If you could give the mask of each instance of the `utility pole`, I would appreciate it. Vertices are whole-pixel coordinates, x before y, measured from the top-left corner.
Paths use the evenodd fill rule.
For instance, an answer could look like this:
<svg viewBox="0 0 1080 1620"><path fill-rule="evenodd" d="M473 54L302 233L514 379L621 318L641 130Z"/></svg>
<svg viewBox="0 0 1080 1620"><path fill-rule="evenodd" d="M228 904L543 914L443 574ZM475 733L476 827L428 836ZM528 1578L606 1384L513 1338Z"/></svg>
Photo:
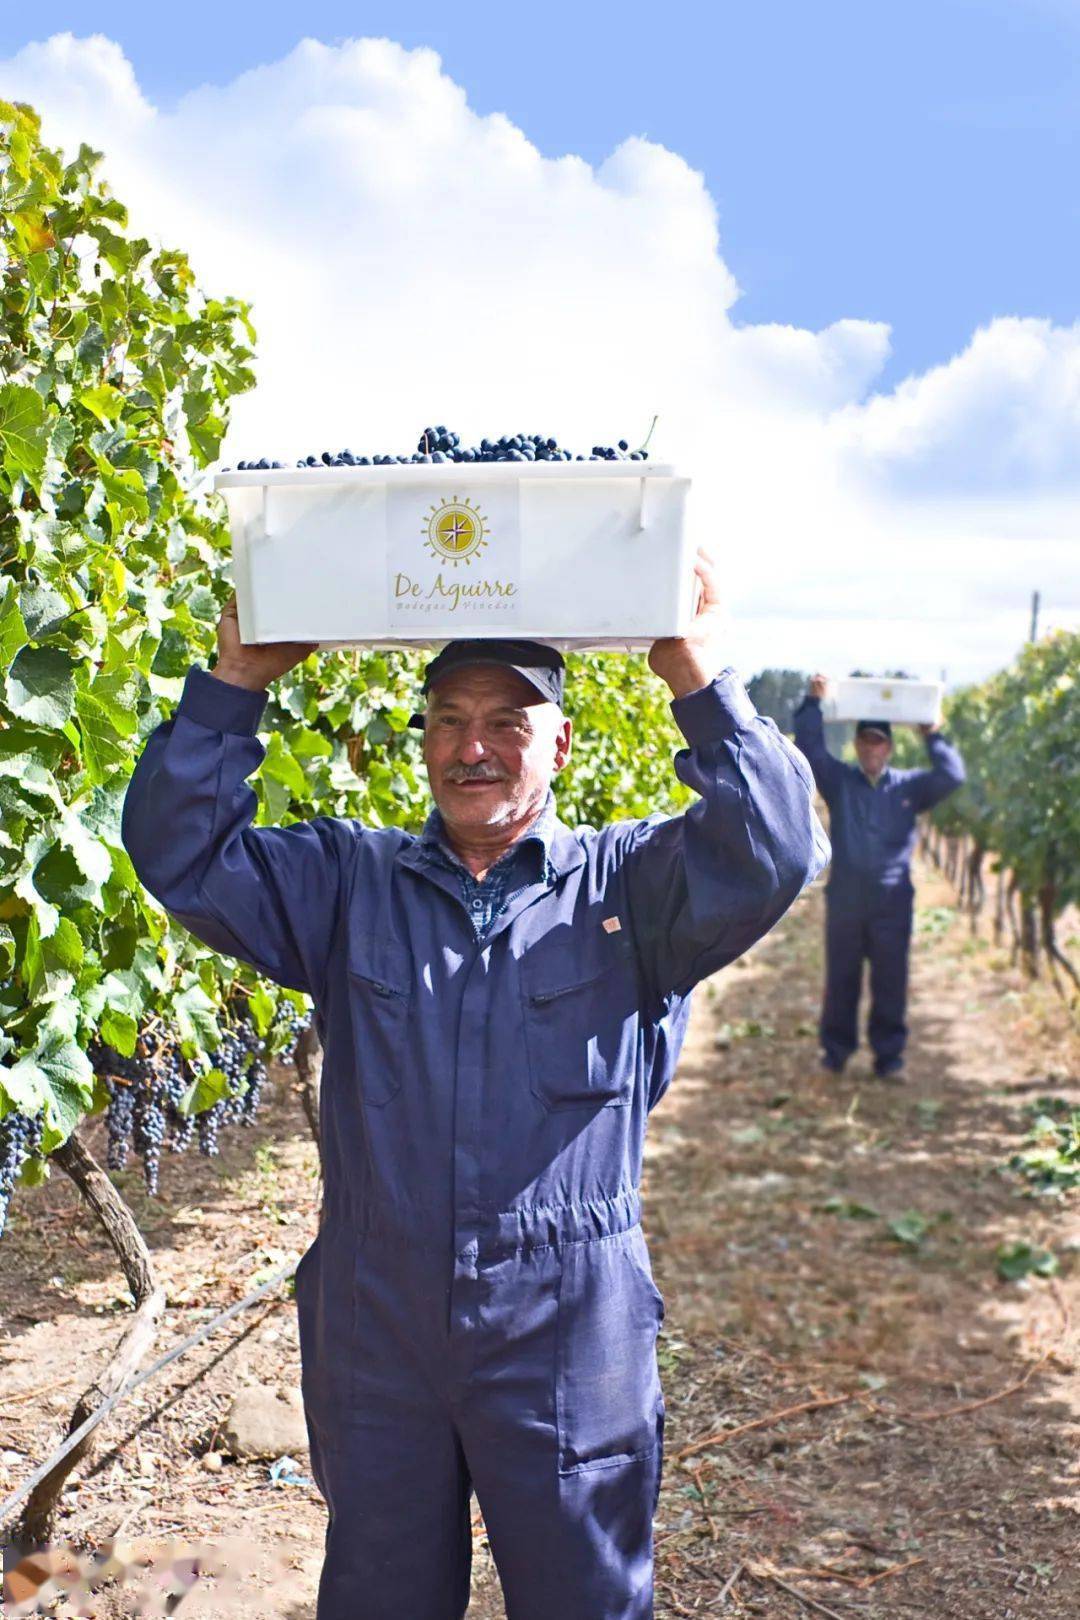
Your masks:
<svg viewBox="0 0 1080 1620"><path fill-rule="evenodd" d="M1031 616L1031 623L1029 641L1033 642L1037 640L1039 610L1040 606L1040 592L1036 590L1032 593Z"/></svg>

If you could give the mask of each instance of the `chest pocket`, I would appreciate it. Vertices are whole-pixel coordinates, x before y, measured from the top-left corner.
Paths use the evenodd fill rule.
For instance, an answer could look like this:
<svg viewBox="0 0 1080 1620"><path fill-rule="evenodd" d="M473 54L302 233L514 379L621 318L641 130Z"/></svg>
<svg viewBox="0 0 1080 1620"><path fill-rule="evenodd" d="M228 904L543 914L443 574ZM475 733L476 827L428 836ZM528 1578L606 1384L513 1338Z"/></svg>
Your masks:
<svg viewBox="0 0 1080 1620"><path fill-rule="evenodd" d="M888 847L903 845L913 829L915 817L910 791L905 789L894 789L883 794L878 809L878 824L883 838Z"/></svg>
<svg viewBox="0 0 1080 1620"><path fill-rule="evenodd" d="M586 1106L625 1106L632 1098L637 1062L639 1011L635 964L629 943L604 936L589 954L549 942L533 947L521 961L526 1056L531 1090L549 1110Z"/></svg>
<svg viewBox="0 0 1080 1620"><path fill-rule="evenodd" d="M361 1093L367 1102L382 1107L400 1090L408 1049L410 1008L412 996L412 965L408 950L389 939L354 930L350 936L347 956L350 1005Z"/></svg>

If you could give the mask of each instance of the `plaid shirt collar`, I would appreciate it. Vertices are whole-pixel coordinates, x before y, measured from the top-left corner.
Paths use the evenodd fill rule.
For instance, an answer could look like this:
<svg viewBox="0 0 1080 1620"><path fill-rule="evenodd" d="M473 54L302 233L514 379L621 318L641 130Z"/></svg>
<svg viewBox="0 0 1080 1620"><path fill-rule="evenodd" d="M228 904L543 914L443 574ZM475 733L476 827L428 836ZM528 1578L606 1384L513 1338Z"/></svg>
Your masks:
<svg viewBox="0 0 1080 1620"><path fill-rule="evenodd" d="M542 853L542 869L546 879L551 873L551 847L556 828L557 810L553 792L549 789L547 796L536 818L525 833L494 863L483 880L476 880L450 846L442 816L436 806L432 808L419 839L420 848L429 856L441 857L455 868L464 871L475 882L488 883L495 872L510 864L523 849L536 843Z"/></svg>
<svg viewBox="0 0 1080 1620"><path fill-rule="evenodd" d="M470 920L477 940L482 941L500 916L515 898L532 884L541 880L553 885L557 875L550 853L557 823L553 796L550 791L541 811L528 830L491 867L482 879L477 879L450 847L442 818L434 809L417 844L421 859L437 863L457 876L462 904Z"/></svg>

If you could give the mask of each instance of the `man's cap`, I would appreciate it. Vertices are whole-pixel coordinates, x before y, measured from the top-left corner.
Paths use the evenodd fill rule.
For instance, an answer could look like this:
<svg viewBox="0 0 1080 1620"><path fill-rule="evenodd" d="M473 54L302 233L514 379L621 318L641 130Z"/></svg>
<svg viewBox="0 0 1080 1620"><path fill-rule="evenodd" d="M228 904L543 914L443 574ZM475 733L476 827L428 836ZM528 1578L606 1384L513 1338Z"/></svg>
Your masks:
<svg viewBox="0 0 1080 1620"><path fill-rule="evenodd" d="M857 721L855 731L856 736L873 733L879 733L885 740L892 741L891 723L887 720L874 720L864 719Z"/></svg>
<svg viewBox="0 0 1080 1620"><path fill-rule="evenodd" d="M492 665L511 669L528 682L542 699L562 706L565 681L565 664L561 653L553 647L536 641L507 639L472 639L453 641L447 644L426 667L421 691L427 694L438 680L455 670L468 666ZM423 729L424 716L418 713L411 717L410 726Z"/></svg>

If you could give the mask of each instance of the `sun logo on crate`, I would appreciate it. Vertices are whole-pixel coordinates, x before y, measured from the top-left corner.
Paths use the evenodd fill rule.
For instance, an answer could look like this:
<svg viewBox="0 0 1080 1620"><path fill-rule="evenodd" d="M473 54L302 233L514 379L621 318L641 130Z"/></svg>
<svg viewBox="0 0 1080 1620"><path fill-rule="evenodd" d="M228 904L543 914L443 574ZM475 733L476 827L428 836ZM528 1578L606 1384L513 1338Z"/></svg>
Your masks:
<svg viewBox="0 0 1080 1620"><path fill-rule="evenodd" d="M440 505L431 505L422 530L429 548L436 559L470 563L487 545L487 524L482 512L468 497L458 498L448 498Z"/></svg>

